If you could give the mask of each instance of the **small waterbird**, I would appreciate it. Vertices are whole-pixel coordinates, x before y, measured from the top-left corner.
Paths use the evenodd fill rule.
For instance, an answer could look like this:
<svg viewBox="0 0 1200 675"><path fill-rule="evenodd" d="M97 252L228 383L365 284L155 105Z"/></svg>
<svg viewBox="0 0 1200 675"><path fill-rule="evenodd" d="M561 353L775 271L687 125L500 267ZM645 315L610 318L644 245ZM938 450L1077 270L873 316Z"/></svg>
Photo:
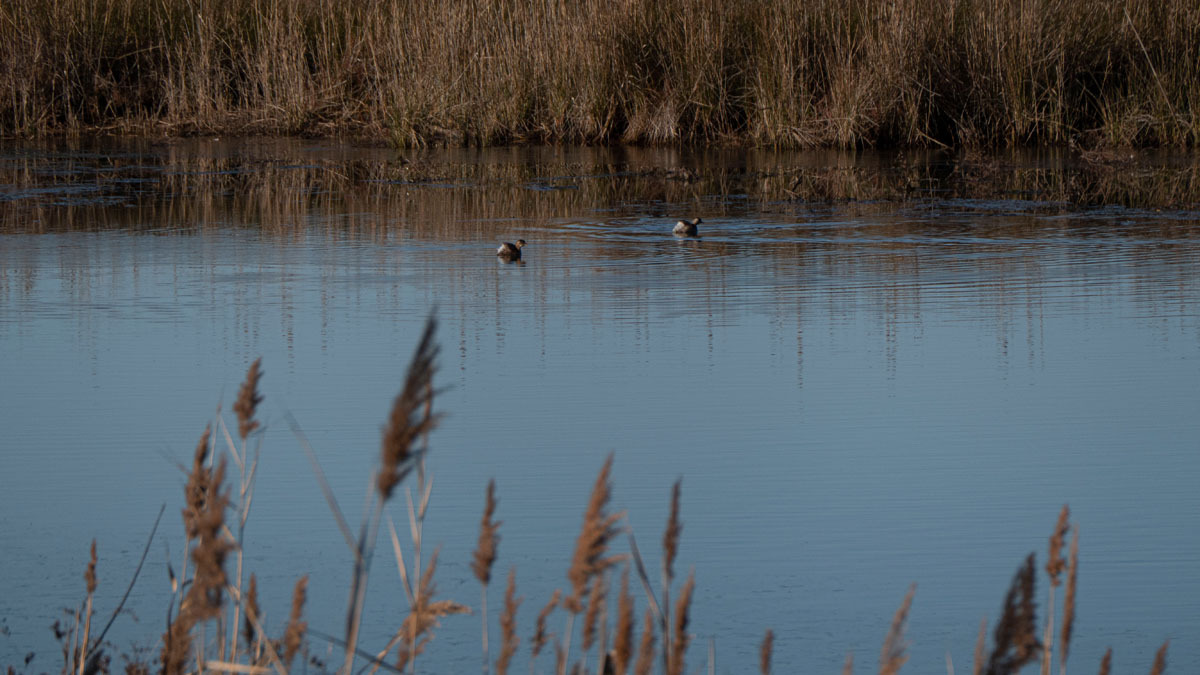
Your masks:
<svg viewBox="0 0 1200 675"><path fill-rule="evenodd" d="M698 233L698 225L702 222L701 218L697 217L690 222L686 222L681 220L676 223L673 229L673 234L681 236L696 236Z"/></svg>
<svg viewBox="0 0 1200 675"><path fill-rule="evenodd" d="M505 242L501 244L497 251L496 255L501 258L508 260L521 260L521 248L527 243L522 239L518 239L516 243Z"/></svg>

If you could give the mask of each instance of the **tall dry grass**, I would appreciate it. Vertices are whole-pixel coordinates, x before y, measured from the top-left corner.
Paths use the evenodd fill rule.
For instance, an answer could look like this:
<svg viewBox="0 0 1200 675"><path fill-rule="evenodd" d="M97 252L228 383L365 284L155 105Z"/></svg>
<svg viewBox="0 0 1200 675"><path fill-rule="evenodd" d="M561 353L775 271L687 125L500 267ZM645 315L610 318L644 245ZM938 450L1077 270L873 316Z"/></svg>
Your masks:
<svg viewBox="0 0 1200 675"><path fill-rule="evenodd" d="M1200 133L1200 7L1188 0L1098 2L1093 0L791 0L776 2L677 0L649 3L626 0L367 0L198 0L11 0L0 9L0 134L28 136L93 129L163 133L364 134L407 146L435 142L494 144L527 141L582 143L745 143L786 147L885 145L1010 145L1040 143L1195 146Z"/></svg>

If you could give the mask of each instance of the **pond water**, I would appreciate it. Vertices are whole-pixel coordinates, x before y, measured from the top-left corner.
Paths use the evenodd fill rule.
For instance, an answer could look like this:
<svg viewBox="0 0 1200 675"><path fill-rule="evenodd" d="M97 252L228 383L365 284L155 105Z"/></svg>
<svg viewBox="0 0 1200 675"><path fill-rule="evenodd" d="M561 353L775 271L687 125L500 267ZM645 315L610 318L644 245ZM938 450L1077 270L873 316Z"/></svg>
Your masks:
<svg viewBox="0 0 1200 675"><path fill-rule="evenodd" d="M918 584L908 623L909 672L969 672L981 619L994 626L1013 575L1028 553L1037 552L1039 627L1046 607L1046 543L1063 503L1080 531L1078 607L1069 663L1090 673L1111 645L1116 672L1148 670L1156 648L1169 638L1172 672L1200 672L1200 162L1193 156L1141 156L1125 163L1083 164L1055 153L984 159L936 155L533 149L401 153L346 144L245 139L0 148L0 663L53 672L62 661L50 625L82 601L90 540L99 542L97 609L105 619L122 597L161 505L166 513L127 608L109 635L115 653L156 650L170 593L168 562L181 569L184 470L205 424L229 409L250 361L263 357L261 459L244 551L271 631L281 633L295 579L310 574L306 616L312 629L341 636L352 561L288 417L306 434L349 521L358 523L384 424L427 316L438 318L441 427L429 439L433 494L424 527L425 557L438 545L437 595L479 608L479 587L469 568L488 479L496 479L502 540L489 601L494 651L505 573L516 567L522 643L514 668L525 671L534 616L565 578L590 488L607 456L614 455L612 509L625 511L650 569L657 571L672 482L681 477L683 530L676 576L696 572L689 671L705 670L711 641L716 673L755 671L763 630L774 629L777 672L837 672L850 652L860 672L875 670L881 643L910 583ZM377 651L408 611L385 532L370 581L363 646ZM446 618L420 665L436 673L479 668L479 616ZM497 261L497 244L527 239L521 263ZM700 239L673 238L672 223L700 215ZM403 496L387 506L411 557ZM328 643L313 637L312 652L327 657Z"/></svg>

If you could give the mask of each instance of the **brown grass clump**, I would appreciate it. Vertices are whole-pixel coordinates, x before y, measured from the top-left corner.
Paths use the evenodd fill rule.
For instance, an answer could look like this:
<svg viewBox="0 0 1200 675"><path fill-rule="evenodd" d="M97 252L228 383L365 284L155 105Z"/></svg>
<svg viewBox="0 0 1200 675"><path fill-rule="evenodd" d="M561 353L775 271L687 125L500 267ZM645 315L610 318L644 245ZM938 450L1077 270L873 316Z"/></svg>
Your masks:
<svg viewBox="0 0 1200 675"><path fill-rule="evenodd" d="M770 675L774 638L773 630L767 629L760 646L760 656L759 660L760 672L763 675Z"/></svg>
<svg viewBox="0 0 1200 675"><path fill-rule="evenodd" d="M1150 675L1162 675L1166 669L1166 657L1169 644L1169 640L1163 643L1157 651L1151 668Z"/></svg>
<svg viewBox="0 0 1200 675"><path fill-rule="evenodd" d="M613 653L611 661L615 675L623 675L627 672L633 651L634 602L629 590L630 570L627 564L622 574L620 591L618 597L618 613L614 640Z"/></svg>
<svg viewBox="0 0 1200 675"><path fill-rule="evenodd" d="M304 605L306 601L306 593L309 576L305 575L298 580L294 588L289 618L283 638L283 650L282 659L284 664L289 667L302 646L308 623L301 620Z"/></svg>
<svg viewBox="0 0 1200 675"><path fill-rule="evenodd" d="M440 348L434 341L437 320L430 318L426 323L421 339L410 363L403 388L394 401L383 436L381 452L381 466L377 481L377 486L381 499L385 501L390 497L394 488L412 470L418 451L414 448L417 439L433 430L441 417L430 413L434 391L432 382L436 368L435 361Z"/></svg>
<svg viewBox="0 0 1200 675"><path fill-rule="evenodd" d="M648 675L652 672L655 654L655 628L654 615L648 608L644 616L642 635L640 639L637 658L634 668L635 675Z"/></svg>
<svg viewBox="0 0 1200 675"><path fill-rule="evenodd" d="M1041 646L1036 637L1036 622L1034 602L1035 570L1035 555L1031 553L1016 574L1006 595L1003 613L994 633L995 645L988 662L987 675L1006 675L1019 672L1022 666L1035 659Z"/></svg>
<svg viewBox="0 0 1200 675"><path fill-rule="evenodd" d="M674 629L671 644L671 651L668 670L668 675L682 675L685 671L684 659L691 637L687 630L689 619L690 606L695 585L694 572L692 572L685 583L676 602L674 609Z"/></svg>
<svg viewBox="0 0 1200 675"><path fill-rule="evenodd" d="M583 610L582 599L589 591L589 585L595 577L619 562L624 556L606 556L610 540L618 534L617 523L625 513L607 514L606 510L611 494L610 477L613 457L610 453L597 477L584 517L581 531L578 537L571 565L567 575L572 587L571 595L564 599L563 607L573 614L577 614Z"/></svg>
<svg viewBox="0 0 1200 675"><path fill-rule="evenodd" d="M246 440L247 436L261 425L254 418L257 407L263 399L258 392L258 384L262 374L260 370L261 357L253 362L247 372L246 377L241 387L233 408L238 420L240 437Z"/></svg>
<svg viewBox="0 0 1200 675"><path fill-rule="evenodd" d="M915 582L907 593L900 607L895 614L881 650L879 675L896 675L907 660L906 647L904 640L904 633L907 616L916 590Z"/></svg>
<svg viewBox="0 0 1200 675"><path fill-rule="evenodd" d="M497 675L506 675L509 666L519 644L519 638L516 630L517 626L516 615L522 599L515 596L516 590L516 575L515 568L511 568L508 577L505 595L504 609L500 617L500 624L502 641L500 653L497 659L495 668Z"/></svg>

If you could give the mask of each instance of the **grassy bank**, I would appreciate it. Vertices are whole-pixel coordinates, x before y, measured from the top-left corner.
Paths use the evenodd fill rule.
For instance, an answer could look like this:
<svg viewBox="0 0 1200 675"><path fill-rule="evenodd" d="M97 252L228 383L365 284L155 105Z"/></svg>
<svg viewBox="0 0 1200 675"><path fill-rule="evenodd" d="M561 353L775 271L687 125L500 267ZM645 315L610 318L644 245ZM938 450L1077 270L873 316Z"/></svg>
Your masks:
<svg viewBox="0 0 1200 675"><path fill-rule="evenodd" d="M1194 146L1200 138L1200 6L1190 0L1100 2L1093 0L784 0L772 2L680 0L646 3L629 0L465 0L461 2L371 0L353 3L315 0L7 0L0 10L0 134L22 136L75 132L349 134L386 139L396 144L550 142L593 143L736 143L788 147L888 145L1004 146L1034 144Z"/></svg>

